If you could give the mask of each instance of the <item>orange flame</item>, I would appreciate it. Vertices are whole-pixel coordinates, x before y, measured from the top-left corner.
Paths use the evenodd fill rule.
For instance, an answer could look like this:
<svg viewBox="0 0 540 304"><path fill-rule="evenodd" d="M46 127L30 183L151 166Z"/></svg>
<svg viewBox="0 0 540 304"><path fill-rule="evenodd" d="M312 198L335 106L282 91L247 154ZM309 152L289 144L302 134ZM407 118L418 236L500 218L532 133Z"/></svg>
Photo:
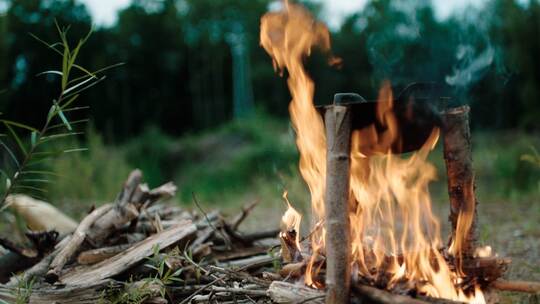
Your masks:
<svg viewBox="0 0 540 304"><path fill-rule="evenodd" d="M359 275L367 279L375 280L382 274L389 275L390 279L387 288L406 282L416 287L418 291L426 295L473 303L485 303L482 293L478 285L473 293L467 293L458 286L463 274L452 271L440 252L442 246L439 222L432 212L428 184L436 178L436 168L427 161L428 154L436 144L439 136L439 129L435 128L420 150L407 157L391 155L392 144L400 142L400 129L396 118L393 113L393 98L390 84L385 82L380 90L376 114L377 120L384 130L376 129L374 125L353 131L351 141L350 210L353 269ZM310 191L314 223L321 223L325 217L324 202L326 167L326 141L323 121L313 104L314 84L303 66L303 62L315 46L326 52L330 52L330 36L326 27L312 17L310 13L301 6L284 1L282 11L268 13L262 17L260 39L262 47L271 55L275 69L281 71L288 69L288 85L292 98L289 108L292 123L297 135L296 143L300 153L300 172ZM324 253L325 233L324 229L314 229L311 239L311 257L306 270L305 283L310 286L321 287L322 283L315 278L322 264L316 264L317 256Z"/></svg>
<svg viewBox="0 0 540 304"><path fill-rule="evenodd" d="M283 198L287 204L288 208L282 217L282 226L281 231L288 231L295 230L295 243L297 248L300 249L300 227L302 216L297 210L293 208L288 199L287 194L287 190L283 194Z"/></svg>
<svg viewBox="0 0 540 304"><path fill-rule="evenodd" d="M285 1L284 6L284 11L273 13L268 13L261 18L260 45L272 56L274 67L282 72L286 67L289 73L288 84L292 98L289 108L292 124L297 136L296 143L300 153L300 172L310 191L313 216L313 222L320 222L324 217L324 205L326 158L326 144L323 120L313 105L314 84L304 68L302 60L311 53L312 48L318 47L325 51L330 51L330 36L326 27L312 18L309 12L302 7ZM306 283L311 286L313 282L310 275L313 269L313 263L319 249L324 246L324 229L319 229L312 234L311 241L313 262L309 263Z"/></svg>

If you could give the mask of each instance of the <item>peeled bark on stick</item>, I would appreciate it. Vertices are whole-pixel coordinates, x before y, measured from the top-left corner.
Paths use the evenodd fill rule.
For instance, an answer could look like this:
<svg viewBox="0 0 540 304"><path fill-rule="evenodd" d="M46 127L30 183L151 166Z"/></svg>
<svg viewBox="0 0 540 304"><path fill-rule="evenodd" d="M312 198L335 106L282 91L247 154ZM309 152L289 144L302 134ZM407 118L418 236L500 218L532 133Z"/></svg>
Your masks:
<svg viewBox="0 0 540 304"><path fill-rule="evenodd" d="M476 227L477 223L477 201L475 195L474 173L472 163L471 138L469 124L469 114L470 110L469 106L462 106L460 107L448 109L443 115L444 155L447 171L448 183L448 189L450 201L450 213L449 217L452 227L451 239L453 248L453 253L458 254L464 257L470 257L474 255L475 245L477 237Z"/></svg>
<svg viewBox="0 0 540 304"><path fill-rule="evenodd" d="M326 179L325 208L326 217L325 221L326 229L326 286L327 290L326 303L339 304L349 303L350 279L351 274L350 267L350 246L349 199L350 146L351 122L351 115L348 106L335 104L326 108L325 119L327 150Z"/></svg>

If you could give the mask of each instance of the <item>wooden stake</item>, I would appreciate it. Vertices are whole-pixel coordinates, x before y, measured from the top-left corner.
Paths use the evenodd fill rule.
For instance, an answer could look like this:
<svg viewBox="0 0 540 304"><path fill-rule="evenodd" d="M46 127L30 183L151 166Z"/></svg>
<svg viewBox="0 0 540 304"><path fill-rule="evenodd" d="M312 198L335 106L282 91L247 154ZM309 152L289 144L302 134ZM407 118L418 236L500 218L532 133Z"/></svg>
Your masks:
<svg viewBox="0 0 540 304"><path fill-rule="evenodd" d="M458 244L458 249L463 257L469 257L473 256L476 245L477 206L478 202L475 196L474 174L472 163L471 138L469 124L469 115L470 109L468 105L447 110L443 115L444 155L447 170L448 182L448 189L450 201L450 213L449 217L452 227L452 232L451 239L454 243L454 245ZM468 231L462 231L468 226ZM457 224L462 221L461 225Z"/></svg>
<svg viewBox="0 0 540 304"><path fill-rule="evenodd" d="M325 207L326 243L326 286L327 290L326 303L337 304L349 303L350 281L350 246L349 199L350 146L351 122L351 116L348 106L335 104L326 108L325 119L327 151Z"/></svg>

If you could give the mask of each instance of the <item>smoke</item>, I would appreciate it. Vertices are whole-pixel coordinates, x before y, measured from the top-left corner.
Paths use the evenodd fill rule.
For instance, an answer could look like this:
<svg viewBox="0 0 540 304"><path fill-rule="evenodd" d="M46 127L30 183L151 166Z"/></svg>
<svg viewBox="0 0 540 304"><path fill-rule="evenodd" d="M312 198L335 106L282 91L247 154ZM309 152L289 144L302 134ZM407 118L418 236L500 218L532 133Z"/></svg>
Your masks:
<svg viewBox="0 0 540 304"><path fill-rule="evenodd" d="M495 53L494 48L490 45L483 51L478 54L478 52L472 45L459 45L456 50L456 57L457 63L453 69L453 73L444 77L447 84L458 89L464 90L484 76L494 61Z"/></svg>
<svg viewBox="0 0 540 304"><path fill-rule="evenodd" d="M502 80L500 84L505 85L510 76L504 64L502 47L493 42L490 33L490 29L492 25L496 20L496 16L493 15L494 8L487 4L483 7L469 7L459 16L454 16L457 24L462 25L457 28L460 38L455 50L454 64L451 71L444 78L446 83L453 88L456 95L467 95L471 87L484 78L489 73L493 73Z"/></svg>

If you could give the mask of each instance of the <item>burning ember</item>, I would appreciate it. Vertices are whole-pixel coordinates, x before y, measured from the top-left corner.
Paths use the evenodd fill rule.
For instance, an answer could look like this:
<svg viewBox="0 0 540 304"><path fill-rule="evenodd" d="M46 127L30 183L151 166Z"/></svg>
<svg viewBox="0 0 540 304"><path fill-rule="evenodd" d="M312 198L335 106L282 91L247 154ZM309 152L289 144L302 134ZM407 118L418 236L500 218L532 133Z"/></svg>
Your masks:
<svg viewBox="0 0 540 304"><path fill-rule="evenodd" d="M373 124L351 131L350 140L350 159L348 191L348 218L350 222L350 233L346 236L343 245L350 244L347 254L343 258L350 262L350 277L353 282L362 282L392 291L413 290L422 295L474 303L486 303L479 285L475 283L463 286L466 275L461 268L462 252L472 224L474 206L467 206L457 220L457 228L447 252L440 237L440 225L432 210L428 184L436 178L436 168L426 160L428 155L438 141L440 130L434 127L421 147L406 157L391 153L403 143L402 130L393 110L394 102L393 94L389 83L384 83L380 90L375 113L377 125ZM292 98L289 109L293 126L296 132L296 142L300 155L300 172L310 191L313 215L309 249L301 250L299 231L301 216L287 200L288 209L283 217L283 231L280 236L287 249L287 259L294 260L302 256L291 256L291 249L301 251L306 257L304 281L310 287L321 288L325 286L320 274L328 246L327 226L341 223L326 222L321 228L319 224L330 220L325 209L325 196L327 184L327 174L332 174L327 167L327 137L325 133L325 122L313 102L315 85L304 68L303 61L315 47L330 53L330 35L325 25L313 19L310 13L302 7L285 1L281 11L267 13L261 20L261 44L273 59L274 67L281 72L286 69L289 75L288 84ZM488 249L478 249L477 255L485 255ZM474 196L473 189L467 189L464 194ZM335 63L340 60L331 56L330 63Z"/></svg>

